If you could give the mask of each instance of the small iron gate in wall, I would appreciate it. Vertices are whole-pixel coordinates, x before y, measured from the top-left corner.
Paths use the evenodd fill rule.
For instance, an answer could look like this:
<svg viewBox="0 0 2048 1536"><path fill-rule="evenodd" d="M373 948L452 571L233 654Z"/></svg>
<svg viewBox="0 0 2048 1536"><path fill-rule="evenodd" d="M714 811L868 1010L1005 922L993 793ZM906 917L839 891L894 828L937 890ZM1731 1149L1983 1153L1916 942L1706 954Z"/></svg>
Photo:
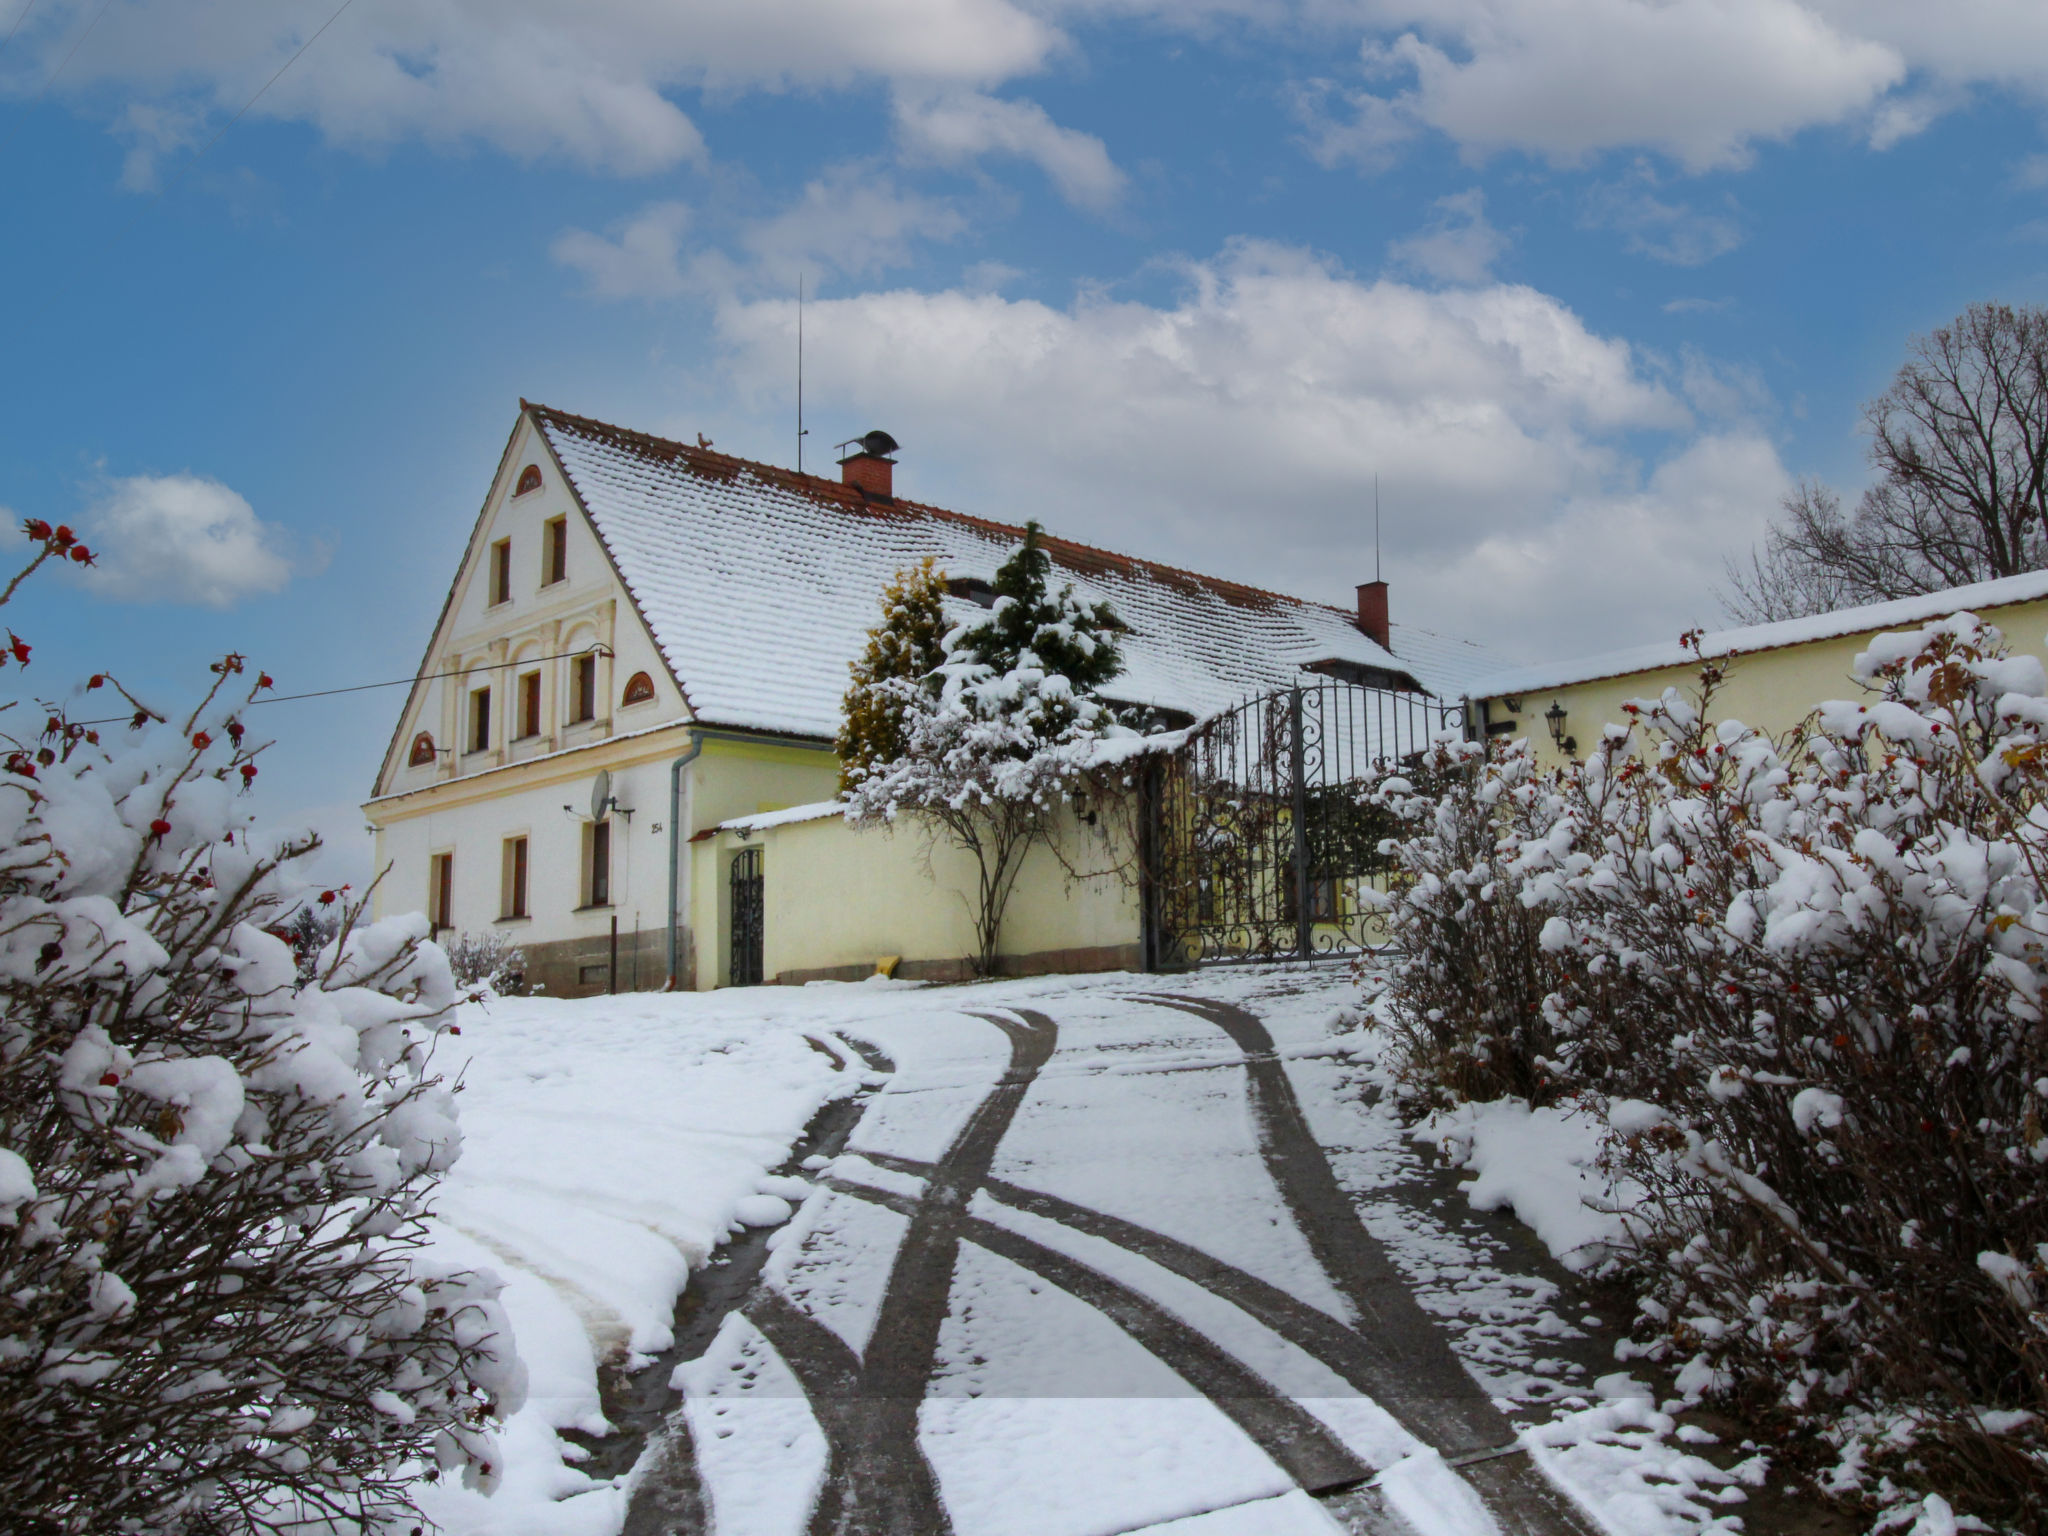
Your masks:
<svg viewBox="0 0 2048 1536"><path fill-rule="evenodd" d="M1176 969L1206 962L1281 960L1358 950L1374 941L1374 920L1361 892L1383 880L1387 866L1377 847L1393 830L1384 812L1366 802L1363 787L1380 771L1418 758L1439 732L1464 730L1463 706L1428 696L1333 681L1275 692L1246 702L1196 728L1183 748L1156 766L1148 780L1143 855L1147 963L1154 969Z"/></svg>
<svg viewBox="0 0 2048 1536"><path fill-rule="evenodd" d="M741 849L731 864L729 877L731 905L729 972L729 984L735 986L759 985L763 982L764 894L763 854L759 847Z"/></svg>

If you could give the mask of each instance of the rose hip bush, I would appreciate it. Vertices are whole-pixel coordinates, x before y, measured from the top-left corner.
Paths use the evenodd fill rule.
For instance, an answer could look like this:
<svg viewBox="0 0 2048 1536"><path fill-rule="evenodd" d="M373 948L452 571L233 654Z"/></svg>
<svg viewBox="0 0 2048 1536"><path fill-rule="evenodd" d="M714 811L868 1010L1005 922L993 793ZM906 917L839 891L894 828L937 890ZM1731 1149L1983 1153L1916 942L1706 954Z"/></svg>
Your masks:
<svg viewBox="0 0 2048 1536"><path fill-rule="evenodd" d="M228 656L198 707L174 724L128 696L108 673L90 679L86 698L122 697L131 713L110 742L57 707L11 704L0 772L0 1448L0 1501L9 1531L228 1533L338 1520L372 1531L413 1529L416 1479L454 1472L487 1487L498 1473L492 1422L520 1402L524 1378L491 1276L435 1265L422 1252L427 1195L461 1146L451 1098L429 1067L456 995L446 960L416 916L365 925L355 904L302 976L292 946L274 932L307 897L291 870L317 841L258 838L236 800L257 771L244 713L268 682ZM38 552L0 601L46 560L78 558L70 531L29 524ZM26 665L30 646L10 635L13 661Z"/></svg>
<svg viewBox="0 0 2048 1536"><path fill-rule="evenodd" d="M1392 847L1405 872L1389 916L1407 955L1395 974L1394 1008L1411 1078L1439 1092L1549 1094L1603 1116L1626 1238L1621 1263L1642 1292L1637 1351L1669 1362L1685 1392L1722 1397L1833 1450L1833 1486L1882 1506L1908 1486L1938 1489L1977 1514L2034 1534L2048 1529L2048 968L2048 681L2033 658L2008 656L1996 631L1964 615L1877 640L1857 662L1869 697L1826 704L1782 741L1712 715L1720 669L1704 667L1700 693L1640 702L1569 772L1539 776L1523 754L1443 746L1465 778L1456 791L1427 795L1391 779L1377 793L1413 830ZM1493 977L1523 989L1478 1005ZM1465 900L1444 897L1450 868ZM1473 903L1504 909L1480 924ZM1488 951L1448 961L1460 943Z"/></svg>

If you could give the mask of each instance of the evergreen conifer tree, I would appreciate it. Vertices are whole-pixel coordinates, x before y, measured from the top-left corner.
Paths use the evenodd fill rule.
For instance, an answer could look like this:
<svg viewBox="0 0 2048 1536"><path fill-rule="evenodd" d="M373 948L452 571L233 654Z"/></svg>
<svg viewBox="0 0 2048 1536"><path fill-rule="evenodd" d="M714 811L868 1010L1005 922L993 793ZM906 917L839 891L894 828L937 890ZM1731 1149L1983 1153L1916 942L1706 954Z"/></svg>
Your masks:
<svg viewBox="0 0 2048 1536"><path fill-rule="evenodd" d="M1032 733L1042 740L1058 739L1085 714L1095 713L1082 702L1122 671L1122 653L1113 635L1123 627L1108 603L1082 603L1068 582L1055 593L1050 590L1051 561L1043 546L1043 529L1035 520L1027 523L1024 541L1000 567L993 582L997 600L988 618L955 634L946 645L953 668L978 666L997 679L1016 673L1022 667L1065 678L1073 695L1062 709L1058 692L1037 700Z"/></svg>
<svg viewBox="0 0 2048 1536"><path fill-rule="evenodd" d="M946 659L943 644L947 626L942 606L947 581L930 556L916 566L900 572L882 594L882 621L870 632L867 648L850 666L852 681L843 701L843 722L836 742L842 792L853 789L882 766L900 757L904 750L904 714L918 694L937 697L939 669Z"/></svg>
<svg viewBox="0 0 2048 1536"><path fill-rule="evenodd" d="M1034 522L996 577L997 602L987 618L943 635L937 667L914 676L862 674L925 659L904 637L932 632L912 625L913 604L895 599L857 670L844 741L861 729L854 756L846 753L848 818L855 824L890 824L907 812L975 860L976 969L985 975L994 969L1003 916L1024 860L1034 843L1055 844L1060 817L1075 788L1088 779L1090 755L1098 737L1121 730L1092 691L1121 671L1122 657L1112 635L1122 627L1108 604L1080 602L1069 585L1049 593L1050 562ZM943 588L934 575L929 580L933 613Z"/></svg>

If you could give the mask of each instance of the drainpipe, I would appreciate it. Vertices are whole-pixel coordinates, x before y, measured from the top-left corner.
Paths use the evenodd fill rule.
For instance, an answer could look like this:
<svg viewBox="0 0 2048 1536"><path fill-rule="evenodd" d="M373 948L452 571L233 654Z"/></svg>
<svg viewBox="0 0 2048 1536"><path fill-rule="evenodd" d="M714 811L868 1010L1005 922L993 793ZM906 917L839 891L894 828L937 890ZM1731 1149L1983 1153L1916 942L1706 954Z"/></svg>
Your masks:
<svg viewBox="0 0 2048 1536"><path fill-rule="evenodd" d="M678 864L683 839L681 823L682 778L684 770L699 757L704 749L705 739L693 731L691 747L671 763L670 773L668 878L666 942L667 990L676 990L679 978L678 935Z"/></svg>

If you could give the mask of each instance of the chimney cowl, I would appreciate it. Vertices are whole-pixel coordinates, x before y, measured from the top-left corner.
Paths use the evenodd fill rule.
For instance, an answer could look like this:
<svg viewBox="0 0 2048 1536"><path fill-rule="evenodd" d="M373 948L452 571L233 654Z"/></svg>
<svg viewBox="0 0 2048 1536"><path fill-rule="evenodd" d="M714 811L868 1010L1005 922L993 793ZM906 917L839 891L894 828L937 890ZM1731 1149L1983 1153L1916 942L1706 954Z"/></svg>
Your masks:
<svg viewBox="0 0 2048 1536"><path fill-rule="evenodd" d="M893 499L893 459L888 456L899 450L899 444L888 432L877 429L838 445L841 450L855 450L838 460L842 473L842 483L861 491L863 495L880 499Z"/></svg>
<svg viewBox="0 0 2048 1536"><path fill-rule="evenodd" d="M1357 627L1382 648L1391 652L1388 585L1383 579L1357 585Z"/></svg>

